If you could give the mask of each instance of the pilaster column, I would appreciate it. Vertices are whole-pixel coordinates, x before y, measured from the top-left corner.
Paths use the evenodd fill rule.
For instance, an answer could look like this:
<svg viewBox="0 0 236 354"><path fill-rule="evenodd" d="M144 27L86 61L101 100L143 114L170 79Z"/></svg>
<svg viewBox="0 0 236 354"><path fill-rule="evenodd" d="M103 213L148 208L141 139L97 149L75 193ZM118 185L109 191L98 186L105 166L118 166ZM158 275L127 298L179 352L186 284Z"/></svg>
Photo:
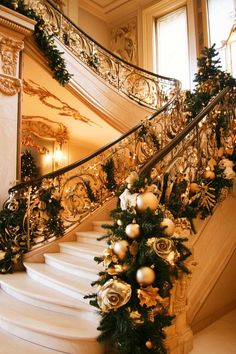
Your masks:
<svg viewBox="0 0 236 354"><path fill-rule="evenodd" d="M22 87L21 72L22 58L21 53L24 47L24 40L27 36L31 35L34 29L35 21L32 20L12 10L0 5L0 209L8 194L8 190L15 182L18 176L18 166L20 151L20 145L21 95Z"/></svg>

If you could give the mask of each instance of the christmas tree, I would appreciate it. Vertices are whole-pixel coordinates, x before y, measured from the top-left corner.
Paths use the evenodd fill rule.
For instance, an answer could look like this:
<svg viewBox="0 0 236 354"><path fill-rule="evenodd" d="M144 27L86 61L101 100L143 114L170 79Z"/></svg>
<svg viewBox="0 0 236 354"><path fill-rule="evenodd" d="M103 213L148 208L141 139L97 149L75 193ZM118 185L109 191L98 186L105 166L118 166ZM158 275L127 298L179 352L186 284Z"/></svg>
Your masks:
<svg viewBox="0 0 236 354"><path fill-rule="evenodd" d="M220 54L215 50L215 44L209 48L205 47L201 53L201 57L197 59L198 71L195 75L194 83L196 81L196 87L192 94L189 90L186 99L187 115L188 121L192 119L207 105L211 98L218 94L223 88L234 84L235 80L231 76L230 74L225 72L221 70L220 59L216 57Z"/></svg>
<svg viewBox="0 0 236 354"><path fill-rule="evenodd" d="M157 185L143 177L139 178L136 172L132 172L126 181L119 194L118 207L110 213L114 223L104 226L107 230L107 246L102 256L95 259L98 263L103 263L104 271L99 274L99 278L94 284L98 285L98 292L87 296L91 304L99 309L102 317L99 328L101 332L98 341L108 341L117 354L133 354L166 353L164 328L172 323L172 318L168 312L170 300L170 291L176 278L184 272L188 272L184 262L190 254L190 250L182 243L187 240L174 233L175 227L174 221L171 213L159 204L160 192Z"/></svg>
<svg viewBox="0 0 236 354"><path fill-rule="evenodd" d="M23 152L23 153L21 156L21 176L22 180L26 181L30 179L35 178L39 175L38 167L37 167L34 159L30 152L27 150Z"/></svg>

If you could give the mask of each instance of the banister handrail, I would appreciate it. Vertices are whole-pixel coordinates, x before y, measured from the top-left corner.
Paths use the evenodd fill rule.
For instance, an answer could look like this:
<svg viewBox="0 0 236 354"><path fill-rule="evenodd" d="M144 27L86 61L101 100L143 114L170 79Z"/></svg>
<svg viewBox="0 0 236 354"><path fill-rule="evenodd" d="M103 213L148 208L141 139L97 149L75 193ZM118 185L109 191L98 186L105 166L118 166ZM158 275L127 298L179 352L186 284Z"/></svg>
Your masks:
<svg viewBox="0 0 236 354"><path fill-rule="evenodd" d="M176 147L178 143L184 139L198 124L220 101L231 89L231 87L227 86L215 97L211 100L208 104L190 123L177 135L165 146L158 152L141 168L140 173L140 174L145 175L144 176L148 174L155 165L159 162L172 150Z"/></svg>
<svg viewBox="0 0 236 354"><path fill-rule="evenodd" d="M155 110L159 109L169 101L181 88L181 84L179 80L156 74L130 63L129 63L102 46L88 35L76 25L54 5L51 1L35 0L24 0L25 6L34 11L37 16L41 17L44 22L44 29L49 35L54 34L64 46L68 48L79 61L85 65L97 75L115 88L120 92L124 94L134 101L142 105Z"/></svg>
<svg viewBox="0 0 236 354"><path fill-rule="evenodd" d="M138 67L138 66L132 63L130 63L125 60L112 52L108 49L103 46L103 45L99 43L83 30L76 24L65 14L50 0L47 0L48 4L49 2L51 6L65 18L66 18L68 22L69 22L77 29L86 37L91 41L115 58L120 61L127 65L139 70L140 70L150 75L155 76L159 78L166 79L172 81L178 82L181 83L177 79L162 75L154 73L146 69Z"/></svg>
<svg viewBox="0 0 236 354"><path fill-rule="evenodd" d="M107 144L99 149L93 153L65 167L59 169L53 172L51 172L40 177L32 180L20 183L10 188L8 192L11 193L22 188L26 187L30 185L36 185L42 182L43 179L48 178L54 178L59 176L60 175L70 171L78 167L99 155L100 154L109 149L139 129L144 123L145 122L150 121L166 110L176 99L176 97L173 97L168 103L157 111L153 113L149 116L143 121L137 124L125 133L123 134L112 142Z"/></svg>

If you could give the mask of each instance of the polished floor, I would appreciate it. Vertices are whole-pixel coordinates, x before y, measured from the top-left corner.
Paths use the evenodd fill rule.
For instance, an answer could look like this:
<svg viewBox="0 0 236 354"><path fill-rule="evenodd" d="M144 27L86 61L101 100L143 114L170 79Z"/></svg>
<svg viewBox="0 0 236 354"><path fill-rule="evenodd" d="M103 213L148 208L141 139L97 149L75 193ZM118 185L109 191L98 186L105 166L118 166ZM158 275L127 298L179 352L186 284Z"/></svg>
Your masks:
<svg viewBox="0 0 236 354"><path fill-rule="evenodd" d="M236 354L236 309L235 309L218 320L194 336L194 348L190 354Z"/></svg>

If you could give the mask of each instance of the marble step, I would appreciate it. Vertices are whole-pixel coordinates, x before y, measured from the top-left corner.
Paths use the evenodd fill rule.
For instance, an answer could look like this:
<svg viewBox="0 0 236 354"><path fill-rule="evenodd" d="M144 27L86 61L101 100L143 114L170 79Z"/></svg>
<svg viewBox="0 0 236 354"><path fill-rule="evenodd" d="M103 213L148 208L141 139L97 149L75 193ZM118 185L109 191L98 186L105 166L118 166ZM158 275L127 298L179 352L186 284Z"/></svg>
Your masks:
<svg viewBox="0 0 236 354"><path fill-rule="evenodd" d="M78 243L86 244L88 245L92 244L102 248L103 249L106 247L107 243L105 239L99 241L98 238L105 235L104 234L104 233L96 231L81 231L76 233Z"/></svg>
<svg viewBox="0 0 236 354"><path fill-rule="evenodd" d="M24 354L28 353L29 354L60 354L64 352L58 351L44 347L38 345L22 339L5 331L0 329L0 354L14 354L19 353Z"/></svg>
<svg viewBox="0 0 236 354"><path fill-rule="evenodd" d="M62 242L64 243L59 243L60 248L60 252L76 256L77 257L94 261L94 257L101 257L103 253L103 247L91 244L89 245L81 244L78 242Z"/></svg>
<svg viewBox="0 0 236 354"><path fill-rule="evenodd" d="M98 334L96 327L91 321L87 321L76 316L62 314L39 308L26 304L10 296L1 290L0 293L0 327L5 330L24 339L26 339L34 343L42 345L52 349L59 350L66 353L81 354L88 352L96 354L101 352L101 348L96 341L96 338Z"/></svg>
<svg viewBox="0 0 236 354"><path fill-rule="evenodd" d="M27 273L23 272L19 272L12 274L8 274L0 276L0 285L2 289L8 294L28 304L53 311L63 313L69 314L86 318L92 320L97 320L97 315L94 307L86 303L73 298L54 289L48 287L29 277Z"/></svg>
<svg viewBox="0 0 236 354"><path fill-rule="evenodd" d="M49 287L57 290L64 294L66 294L72 297L80 300L83 302L89 303L87 299L84 299L84 295L95 292L96 288L91 286L91 281L84 279L72 274L55 269L44 263L24 263L25 267L26 267L27 273L31 278Z"/></svg>
<svg viewBox="0 0 236 354"><path fill-rule="evenodd" d="M106 225L107 224L111 225L115 222L112 220L106 220L102 221L93 221L92 223L94 232L95 231L97 231L103 233L101 234L106 234L106 232L107 230L102 227L102 225Z"/></svg>
<svg viewBox="0 0 236 354"><path fill-rule="evenodd" d="M61 253L47 253L43 255L45 258L45 263L56 269L61 270L68 273L76 275L83 278L87 279L91 282L97 280L99 271L102 270L102 266L98 267L100 266L93 260L83 259L69 254Z"/></svg>

